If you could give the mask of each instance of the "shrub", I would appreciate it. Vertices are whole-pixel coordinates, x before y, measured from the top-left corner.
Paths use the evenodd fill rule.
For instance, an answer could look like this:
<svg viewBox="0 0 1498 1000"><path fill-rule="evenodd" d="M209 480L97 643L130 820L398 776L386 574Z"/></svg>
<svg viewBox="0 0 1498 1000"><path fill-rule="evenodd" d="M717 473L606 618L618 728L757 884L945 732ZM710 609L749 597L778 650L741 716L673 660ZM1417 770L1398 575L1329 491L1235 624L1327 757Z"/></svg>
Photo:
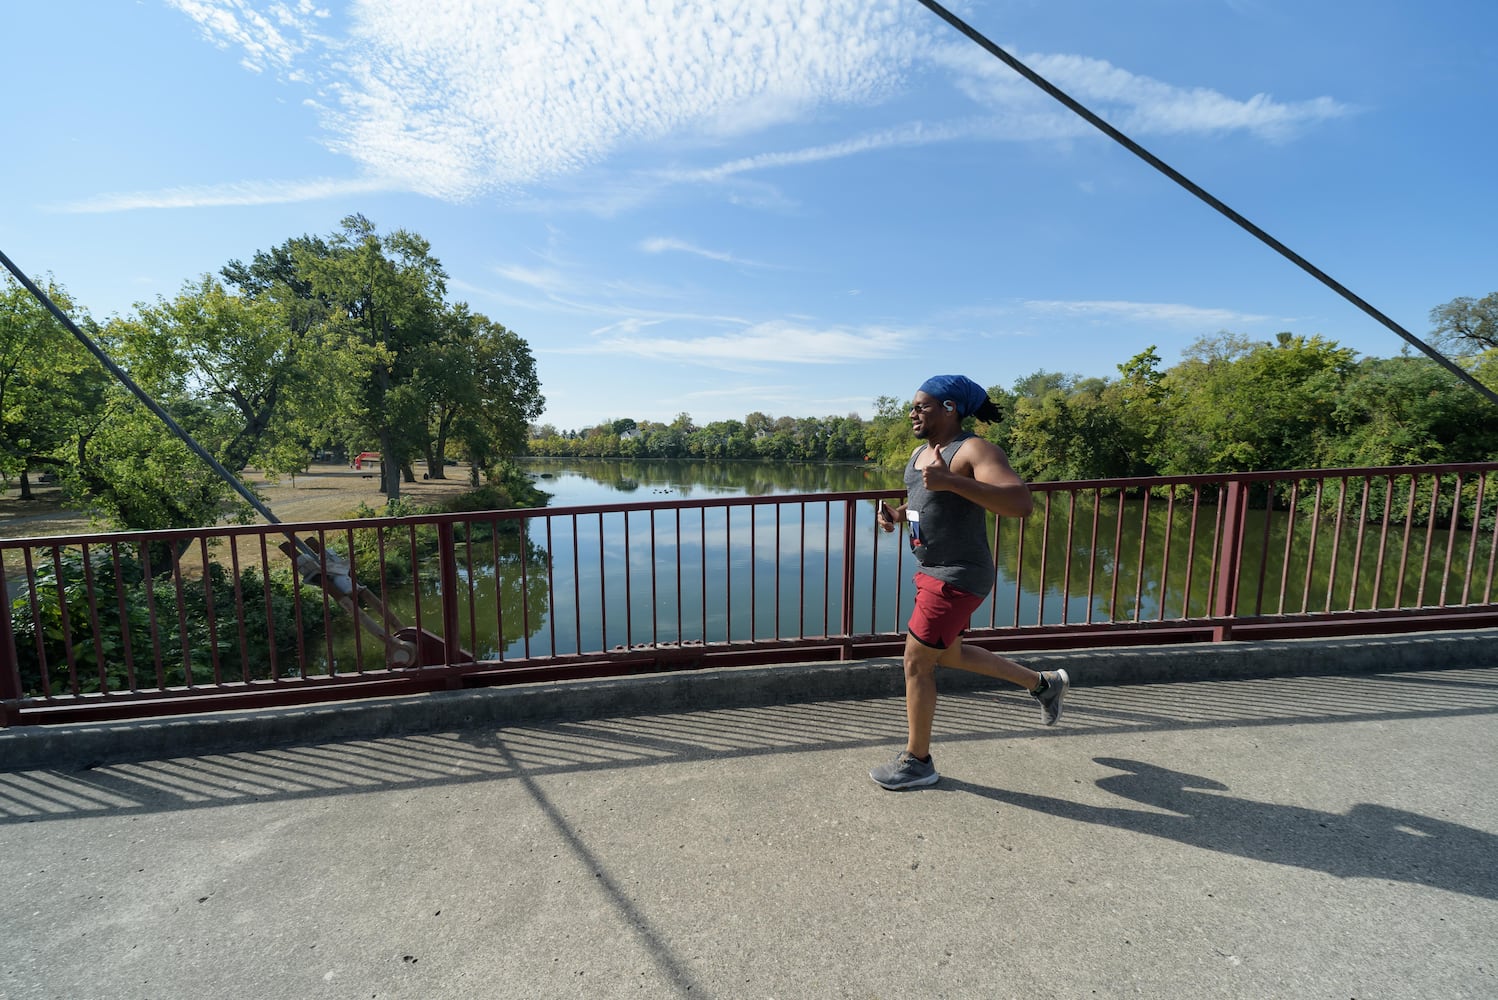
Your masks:
<svg viewBox="0 0 1498 1000"><path fill-rule="evenodd" d="M321 614L303 613L303 632L297 633L297 599L289 571L272 572L267 580L258 568L246 568L237 580L242 628L235 622L236 580L221 565L210 563L206 580L183 580L180 588L172 577L147 578L136 556L91 553L86 567L83 553L69 550L57 560L36 567L33 588L13 600L9 608L24 696L41 696L44 690L39 644L47 664L50 693L89 693L213 683L216 676L229 681L269 678L272 649L281 674L294 673L302 641L321 632ZM90 622L90 593L98 615L97 629ZM66 675L70 648L77 682ZM211 622L208 611L210 598L214 612Z"/></svg>

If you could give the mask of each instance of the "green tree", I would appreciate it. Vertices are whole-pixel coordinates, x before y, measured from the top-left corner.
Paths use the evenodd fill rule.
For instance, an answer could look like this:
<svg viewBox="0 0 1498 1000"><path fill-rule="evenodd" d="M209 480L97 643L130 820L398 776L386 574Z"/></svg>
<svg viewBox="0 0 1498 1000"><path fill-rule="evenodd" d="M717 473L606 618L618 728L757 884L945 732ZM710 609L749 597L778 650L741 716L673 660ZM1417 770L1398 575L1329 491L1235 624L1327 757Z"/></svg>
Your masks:
<svg viewBox="0 0 1498 1000"><path fill-rule="evenodd" d="M73 460L64 475L64 488L70 499L118 528L129 530L159 530L215 524L226 511L243 523L249 519L248 505L236 500L236 492L153 415L122 389L115 389L93 415L95 421L77 434ZM186 398L161 400L183 429L211 451L215 437L223 436L227 414ZM157 567L164 572L168 567L158 560Z"/></svg>
<svg viewBox="0 0 1498 1000"><path fill-rule="evenodd" d="M78 424L107 387L107 373L26 289L6 275L0 285L0 476L7 482L18 478L21 498L31 498L30 473L40 467L56 471L65 463L67 446ZM74 305L63 289L48 281L43 290L61 310L71 313ZM93 327L85 317L81 326Z"/></svg>
<svg viewBox="0 0 1498 1000"><path fill-rule="evenodd" d="M1429 316L1433 325L1433 339L1437 345L1466 352L1474 352L1498 348L1498 291L1479 299L1459 297L1433 309Z"/></svg>
<svg viewBox="0 0 1498 1000"><path fill-rule="evenodd" d="M1403 357L1388 359L1366 358L1351 372L1335 403L1336 433L1330 436L1316 464L1332 467L1351 467L1417 464L1490 460L1498 449L1498 409L1480 399L1446 369L1425 358Z"/></svg>
<svg viewBox="0 0 1498 1000"><path fill-rule="evenodd" d="M529 422L542 414L545 404L530 347L523 338L481 314L472 313L461 304L448 311L449 334L422 370L422 384L429 386L434 408L434 432L428 452L428 465L434 478L441 478L441 464L451 436L468 458L473 475L525 450Z"/></svg>
<svg viewBox="0 0 1498 1000"><path fill-rule="evenodd" d="M1123 410L1105 379L1088 379L1075 384L1071 391L1053 387L1039 396L1023 396L1016 402L1010 435L1011 460L1019 474L1032 481L1057 481L1128 476L1133 460L1130 437L1125 427Z"/></svg>
<svg viewBox="0 0 1498 1000"><path fill-rule="evenodd" d="M137 307L138 317L119 322L116 329L122 355L139 383L153 394L181 398L194 394L234 414L235 427L214 453L225 467L236 473L252 463L273 474L305 469L311 449L306 429L318 417L306 410L326 395L313 345L314 326L293 314L300 309L297 300L268 293L253 298L232 294L216 280L206 275L186 285L175 299Z"/></svg>
<svg viewBox="0 0 1498 1000"><path fill-rule="evenodd" d="M381 454L381 485L389 501L399 498L401 473L421 449L427 426L426 408L417 374L438 338L446 275L426 240L403 229L381 236L371 222L360 214L344 218L341 231L328 238L326 255L304 245L292 250L297 267L314 296L332 304L325 348L348 378L340 381L336 398L349 432L375 445Z"/></svg>
<svg viewBox="0 0 1498 1000"><path fill-rule="evenodd" d="M881 395L875 401L876 414L865 429L866 454L879 465L889 468L899 468L905 464L915 444L909 419L910 405L908 400L896 396Z"/></svg>
<svg viewBox="0 0 1498 1000"><path fill-rule="evenodd" d="M839 461L862 461L866 453L865 448L866 424L858 414L854 413L842 418L834 417L828 419L827 436L827 458Z"/></svg>
<svg viewBox="0 0 1498 1000"><path fill-rule="evenodd" d="M701 429L693 437L693 454L710 459L733 458L743 457L747 439L744 434L742 422L737 420L714 421Z"/></svg>
<svg viewBox="0 0 1498 1000"><path fill-rule="evenodd" d="M1016 380L1013 387L1013 396L1016 403L1021 399L1042 397L1053 391L1069 392L1077 382L1078 376L1042 369Z"/></svg>
<svg viewBox="0 0 1498 1000"><path fill-rule="evenodd" d="M1309 338L1282 332L1274 345L1229 335L1198 342L1182 363L1169 370L1161 381L1168 397L1162 446L1162 474L1180 474L1301 468L1315 465L1335 427L1334 412L1345 381L1353 370L1355 353L1318 336Z"/></svg>
<svg viewBox="0 0 1498 1000"><path fill-rule="evenodd" d="M1160 365L1161 359L1154 344L1117 367L1121 378L1104 393L1117 405L1120 432L1123 438L1121 445L1125 458L1119 475L1134 477L1157 474L1164 457L1162 453L1165 409L1168 395Z"/></svg>

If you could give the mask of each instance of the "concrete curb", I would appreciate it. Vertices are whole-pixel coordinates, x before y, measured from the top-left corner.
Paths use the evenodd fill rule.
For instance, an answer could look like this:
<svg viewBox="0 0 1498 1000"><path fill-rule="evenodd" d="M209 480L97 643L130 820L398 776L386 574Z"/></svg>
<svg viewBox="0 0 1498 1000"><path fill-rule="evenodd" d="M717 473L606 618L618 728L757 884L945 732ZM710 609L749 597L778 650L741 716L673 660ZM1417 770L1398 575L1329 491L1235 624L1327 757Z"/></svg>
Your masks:
<svg viewBox="0 0 1498 1000"><path fill-rule="evenodd" d="M889 697L904 692L898 658L715 669L595 680L539 683L285 709L225 712L143 721L27 727L0 730L0 771L38 769L73 770L122 761L230 753L286 745L374 739L424 732L813 701ZM1481 667L1498 663L1498 629L1348 638L1275 640L1239 643L1149 646L1017 653L1013 657L1037 669L1066 668L1077 687L1303 675L1374 673ZM939 679L944 691L991 688L995 681L959 671L943 671Z"/></svg>

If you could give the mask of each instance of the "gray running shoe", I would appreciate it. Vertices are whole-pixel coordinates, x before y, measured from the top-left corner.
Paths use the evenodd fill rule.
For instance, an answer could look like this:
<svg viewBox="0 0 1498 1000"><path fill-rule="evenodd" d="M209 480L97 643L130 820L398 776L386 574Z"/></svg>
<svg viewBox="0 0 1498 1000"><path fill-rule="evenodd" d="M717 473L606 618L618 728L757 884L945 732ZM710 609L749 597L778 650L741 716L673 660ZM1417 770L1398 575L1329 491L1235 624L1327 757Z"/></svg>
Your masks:
<svg viewBox="0 0 1498 1000"><path fill-rule="evenodd" d="M1069 676L1063 668L1055 671L1043 671L1042 675L1050 685L1042 694L1031 694L1040 704L1042 711L1043 725L1050 726L1055 725L1062 714L1063 702L1069 688Z"/></svg>
<svg viewBox="0 0 1498 1000"><path fill-rule="evenodd" d="M933 785L939 780L939 775L935 769L933 762L924 762L905 751L901 751L892 763L879 766L869 772L871 778L885 789L894 790Z"/></svg>

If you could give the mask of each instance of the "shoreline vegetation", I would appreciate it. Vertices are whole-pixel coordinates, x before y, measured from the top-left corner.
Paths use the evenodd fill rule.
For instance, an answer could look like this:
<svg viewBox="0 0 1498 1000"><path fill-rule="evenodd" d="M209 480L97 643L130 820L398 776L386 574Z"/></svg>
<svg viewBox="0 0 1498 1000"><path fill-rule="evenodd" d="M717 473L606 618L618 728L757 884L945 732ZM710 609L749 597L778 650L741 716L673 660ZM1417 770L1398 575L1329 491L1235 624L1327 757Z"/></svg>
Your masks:
<svg viewBox="0 0 1498 1000"><path fill-rule="evenodd" d="M1003 417L994 423L969 422L969 429L1005 449L1015 470L1029 483L1325 468L1360 468L1484 461L1498 451L1498 413L1453 374L1428 358L1406 355L1390 358L1365 357L1322 337L1285 333L1265 342L1226 332L1194 342L1177 364L1166 367L1153 345L1118 366L1118 377L1099 378L1039 370L1006 386L987 386ZM698 425L684 412L669 423L621 418L565 432L548 423L532 427L526 449L532 457L631 459L826 461L866 462L888 470L902 467L913 446L906 397L880 396L874 416L774 417L761 413ZM1432 312L1439 341L1450 350L1461 350L1463 365L1487 385L1498 381L1498 299L1498 292L1480 302L1457 300Z"/></svg>

